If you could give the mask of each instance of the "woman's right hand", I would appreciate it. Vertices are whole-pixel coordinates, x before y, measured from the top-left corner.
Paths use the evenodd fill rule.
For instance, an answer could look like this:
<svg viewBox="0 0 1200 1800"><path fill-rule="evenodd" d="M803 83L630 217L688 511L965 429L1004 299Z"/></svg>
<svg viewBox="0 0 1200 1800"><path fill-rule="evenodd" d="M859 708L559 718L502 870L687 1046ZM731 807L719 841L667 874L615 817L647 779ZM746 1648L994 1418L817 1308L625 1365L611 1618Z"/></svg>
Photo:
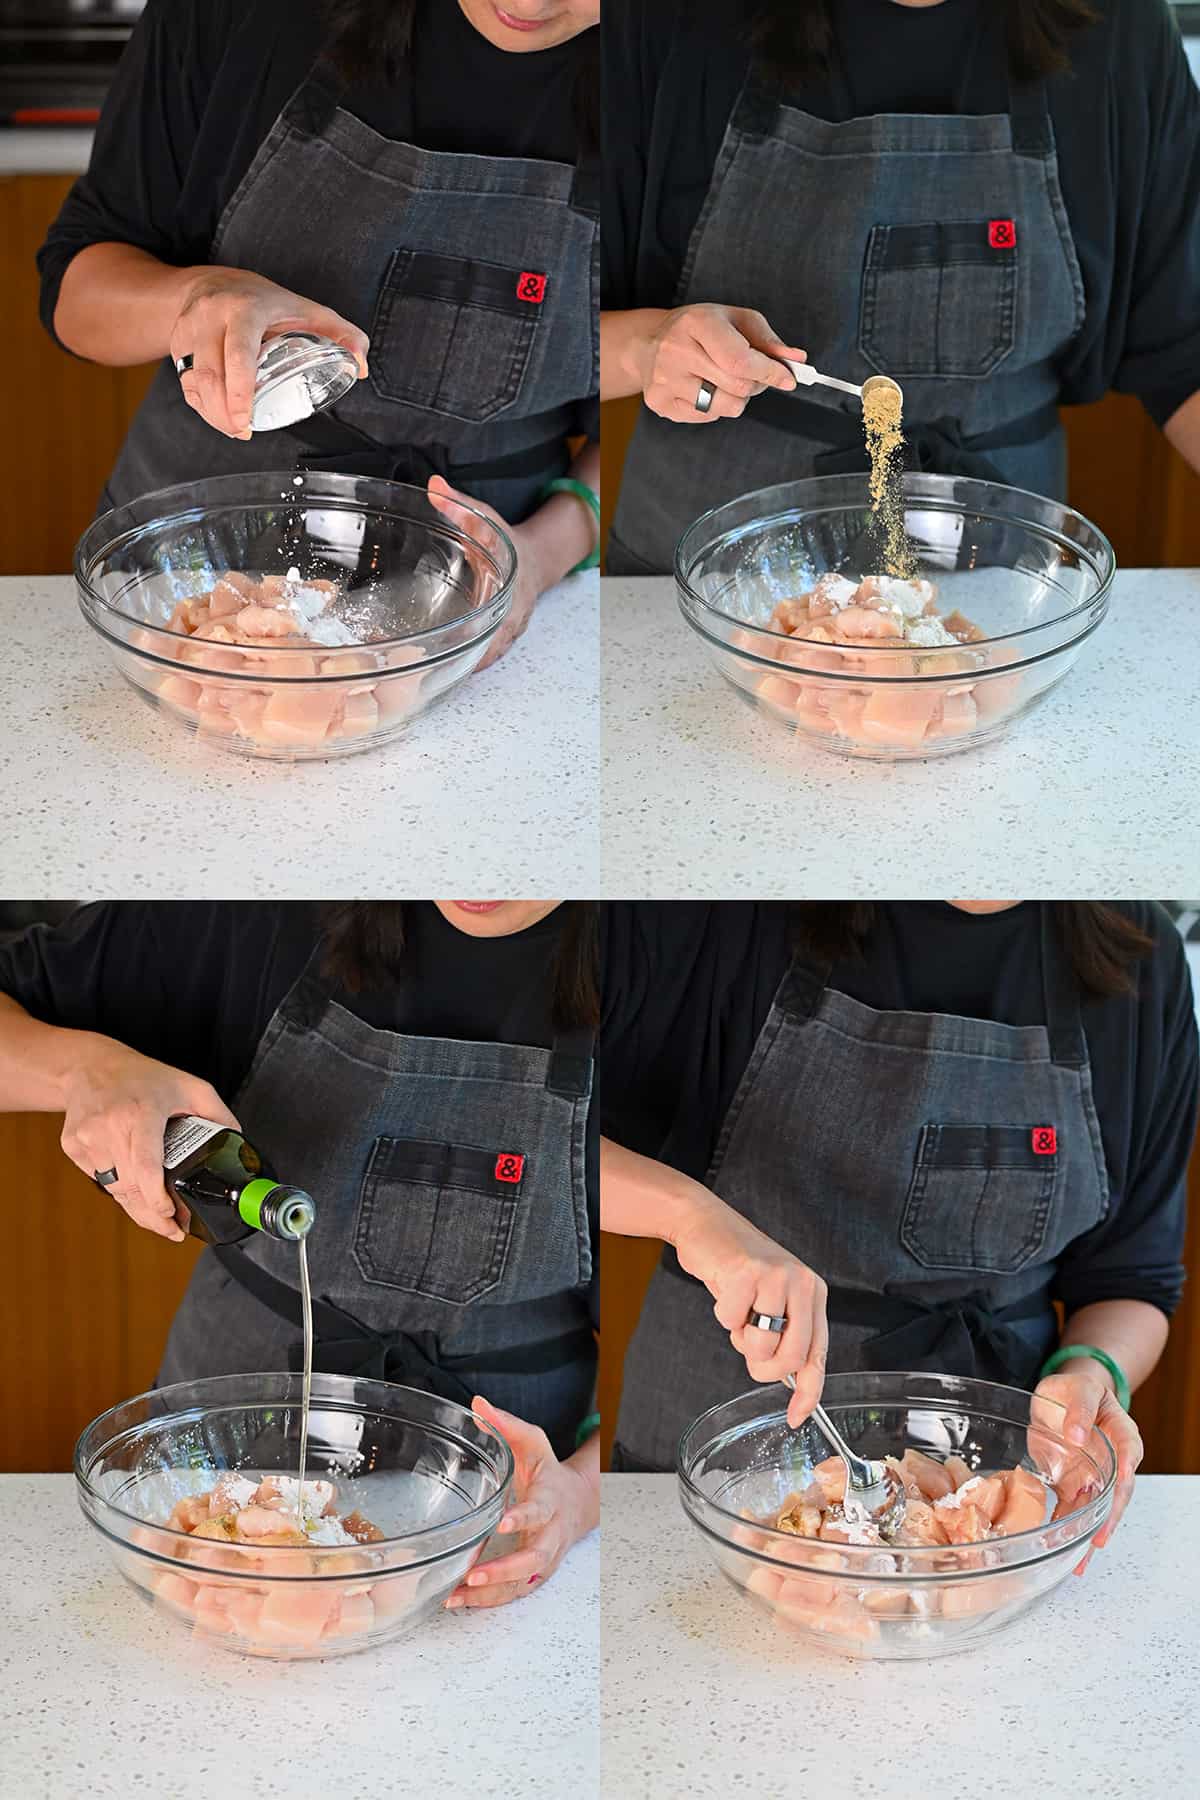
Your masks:
<svg viewBox="0 0 1200 1800"><path fill-rule="evenodd" d="M788 1375L795 1375L795 1391L788 1405L788 1423L795 1429L807 1418L822 1394L828 1345L825 1283L809 1268L706 1189L697 1189L696 1202L672 1242L682 1268L702 1282L714 1297L714 1314L729 1334L733 1347L744 1357L750 1377L756 1382L778 1382ZM751 1311L787 1317L783 1333L769 1333L746 1323Z"/></svg>
<svg viewBox="0 0 1200 1800"><path fill-rule="evenodd" d="M288 331L307 331L327 338L350 350L358 361L360 379L366 376L369 339L361 330L333 311L245 270L210 266L190 275L171 335L170 354L175 363L190 355L195 366L180 377L186 402L216 430L232 438L249 440L258 359L265 341Z"/></svg>
<svg viewBox="0 0 1200 1800"><path fill-rule="evenodd" d="M806 351L784 343L761 313L745 308L708 303L684 306L664 315L641 347L638 362L644 401L651 410L672 422L698 424L740 417L749 399L772 387L789 392L798 384L780 359L805 362ZM696 402L702 381L716 389L709 410L697 411Z"/></svg>
<svg viewBox="0 0 1200 1800"><path fill-rule="evenodd" d="M106 1189L136 1224L176 1242L186 1237L187 1208L174 1202L163 1183L163 1134L170 1117L187 1113L240 1130L239 1123L208 1082L149 1058L109 1038L95 1036L82 1043L64 1084L65 1120L60 1142L66 1155L90 1177L114 1167L120 1179Z"/></svg>

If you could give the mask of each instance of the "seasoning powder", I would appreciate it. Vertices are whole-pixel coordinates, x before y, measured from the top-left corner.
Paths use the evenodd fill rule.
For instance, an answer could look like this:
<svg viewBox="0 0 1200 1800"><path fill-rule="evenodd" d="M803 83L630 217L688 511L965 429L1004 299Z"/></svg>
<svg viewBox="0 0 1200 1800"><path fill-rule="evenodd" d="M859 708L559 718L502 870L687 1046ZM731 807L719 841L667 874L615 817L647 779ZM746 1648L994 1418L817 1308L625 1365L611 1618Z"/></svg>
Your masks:
<svg viewBox="0 0 1200 1800"><path fill-rule="evenodd" d="M880 381L863 398L864 427L871 466L869 486L872 508L886 574L905 580L915 579L918 571L915 554L905 532L904 517L901 411L901 393L894 385Z"/></svg>

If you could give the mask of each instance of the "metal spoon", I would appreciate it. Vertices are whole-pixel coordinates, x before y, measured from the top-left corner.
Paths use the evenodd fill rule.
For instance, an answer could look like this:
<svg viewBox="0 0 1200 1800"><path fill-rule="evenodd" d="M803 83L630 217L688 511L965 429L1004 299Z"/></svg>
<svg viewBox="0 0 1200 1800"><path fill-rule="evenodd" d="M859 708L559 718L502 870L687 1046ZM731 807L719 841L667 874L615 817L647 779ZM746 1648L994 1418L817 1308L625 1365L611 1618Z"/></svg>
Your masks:
<svg viewBox="0 0 1200 1800"><path fill-rule="evenodd" d="M819 1402L813 1407L811 1415L820 1430L843 1461L847 1470L847 1483L843 1511L849 1521L872 1524L884 1539L891 1539L904 1523L907 1496L902 1481L881 1461L861 1458L849 1448ZM795 1391L794 1374L784 1377L787 1385Z"/></svg>
<svg viewBox="0 0 1200 1800"><path fill-rule="evenodd" d="M821 384L852 395L864 402L869 395L886 389L894 391L903 406L903 394L898 384L891 378L881 375L871 376L860 386L820 373L810 364L781 359L791 372L800 386Z"/></svg>

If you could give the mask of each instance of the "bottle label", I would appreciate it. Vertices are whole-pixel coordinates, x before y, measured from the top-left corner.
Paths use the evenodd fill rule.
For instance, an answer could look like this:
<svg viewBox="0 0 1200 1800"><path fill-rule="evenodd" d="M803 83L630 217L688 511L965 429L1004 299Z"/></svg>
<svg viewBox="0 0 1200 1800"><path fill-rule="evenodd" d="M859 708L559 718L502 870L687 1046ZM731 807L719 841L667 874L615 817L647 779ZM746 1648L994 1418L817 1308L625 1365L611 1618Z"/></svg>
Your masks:
<svg viewBox="0 0 1200 1800"><path fill-rule="evenodd" d="M169 1171L180 1166L192 1153L229 1128L194 1116L179 1116L168 1120L164 1133L163 1165Z"/></svg>

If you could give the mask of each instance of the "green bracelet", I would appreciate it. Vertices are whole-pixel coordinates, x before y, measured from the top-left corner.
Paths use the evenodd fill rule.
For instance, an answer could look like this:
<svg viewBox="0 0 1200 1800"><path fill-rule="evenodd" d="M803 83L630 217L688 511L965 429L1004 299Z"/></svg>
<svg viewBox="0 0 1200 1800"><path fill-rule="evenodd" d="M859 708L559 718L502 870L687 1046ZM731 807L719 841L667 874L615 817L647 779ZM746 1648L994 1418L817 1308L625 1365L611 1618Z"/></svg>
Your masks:
<svg viewBox="0 0 1200 1800"><path fill-rule="evenodd" d="M1073 1344L1058 1349L1045 1361L1040 1371L1039 1379L1051 1375L1067 1362L1079 1358L1089 1358L1095 1360L1107 1369L1114 1382L1115 1394L1118 1404L1125 1411L1129 1411L1131 1392L1126 1375L1117 1362L1106 1352L1092 1346Z"/></svg>
<svg viewBox="0 0 1200 1800"><path fill-rule="evenodd" d="M600 1429L601 1415L596 1412L584 1419L577 1429L575 1442L577 1450Z"/></svg>
<svg viewBox="0 0 1200 1800"><path fill-rule="evenodd" d="M538 498L544 501L559 493L568 493L585 502L594 514L599 534L601 515L601 505L599 497L591 488L571 478L560 478L547 483ZM588 557L568 573L573 574L598 568L600 560L600 549L598 540L596 546Z"/></svg>

